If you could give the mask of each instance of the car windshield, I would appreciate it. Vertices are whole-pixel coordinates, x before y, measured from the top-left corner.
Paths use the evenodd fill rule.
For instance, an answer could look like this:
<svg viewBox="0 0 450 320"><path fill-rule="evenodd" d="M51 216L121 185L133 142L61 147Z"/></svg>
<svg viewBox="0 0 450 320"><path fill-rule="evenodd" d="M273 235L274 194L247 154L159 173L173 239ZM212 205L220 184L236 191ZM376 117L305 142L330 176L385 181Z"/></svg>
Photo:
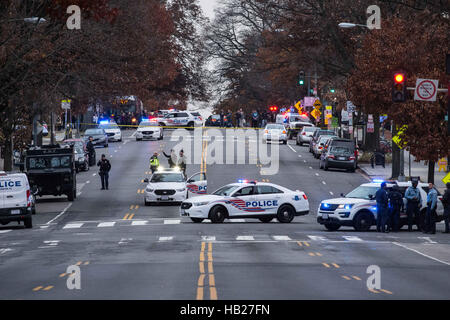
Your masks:
<svg viewBox="0 0 450 320"><path fill-rule="evenodd" d="M221 188L214 192L213 195L224 196L230 196L230 194L234 192L240 186L229 185Z"/></svg>
<svg viewBox="0 0 450 320"><path fill-rule="evenodd" d="M211 118L214 119L220 119L220 115L212 115Z"/></svg>
<svg viewBox="0 0 450 320"><path fill-rule="evenodd" d="M194 116L198 117L202 115L199 114L201 113L195 112L190 113Z"/></svg>
<svg viewBox="0 0 450 320"><path fill-rule="evenodd" d="M152 183L171 182L183 182L185 181L184 177L182 173L154 173L150 181Z"/></svg>
<svg viewBox="0 0 450 320"><path fill-rule="evenodd" d="M28 160L28 168L31 169L53 169L66 168L70 168L71 163L70 160L70 156L52 156L54 157L47 156L44 156L40 157L30 157Z"/></svg>
<svg viewBox="0 0 450 320"><path fill-rule="evenodd" d="M360 186L352 191L345 196L348 198L352 198L365 199L369 200L370 199L369 195L375 196L376 193L379 188L380 187L374 186Z"/></svg>
<svg viewBox="0 0 450 320"><path fill-rule="evenodd" d="M101 124L100 123L99 128L104 129L119 129L118 125L115 123L110 123L106 124Z"/></svg>
<svg viewBox="0 0 450 320"><path fill-rule="evenodd" d="M89 129L85 131L85 135L87 136L92 135L103 135L103 130L99 129Z"/></svg>
<svg viewBox="0 0 450 320"><path fill-rule="evenodd" d="M158 123L156 122L141 122L139 126L139 128L151 127L158 126Z"/></svg>
<svg viewBox="0 0 450 320"><path fill-rule="evenodd" d="M330 151L331 152L334 154L344 155L345 154L349 154L351 153L349 148L344 147L340 146L334 146L336 147L332 147Z"/></svg>
<svg viewBox="0 0 450 320"><path fill-rule="evenodd" d="M278 124L270 124L266 126L266 129L271 130L269 129L283 130L286 128L282 125Z"/></svg>
<svg viewBox="0 0 450 320"><path fill-rule="evenodd" d="M332 131L324 130L320 130L318 134L318 136L321 136L330 135L334 136L336 134Z"/></svg>
<svg viewBox="0 0 450 320"><path fill-rule="evenodd" d="M318 128L312 127L304 127L304 131L307 132L313 132Z"/></svg>
<svg viewBox="0 0 450 320"><path fill-rule="evenodd" d="M320 136L319 142L322 143L324 143L328 141L332 136Z"/></svg>
<svg viewBox="0 0 450 320"><path fill-rule="evenodd" d="M75 146L74 150L76 154L82 154L84 153L82 148L78 147L80 146Z"/></svg>

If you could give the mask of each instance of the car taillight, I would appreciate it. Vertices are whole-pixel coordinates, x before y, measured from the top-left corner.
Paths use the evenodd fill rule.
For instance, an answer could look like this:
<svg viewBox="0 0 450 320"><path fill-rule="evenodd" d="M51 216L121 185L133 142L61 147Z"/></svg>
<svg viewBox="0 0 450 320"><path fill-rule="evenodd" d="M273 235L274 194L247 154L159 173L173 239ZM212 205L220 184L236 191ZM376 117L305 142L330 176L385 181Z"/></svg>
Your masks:
<svg viewBox="0 0 450 320"><path fill-rule="evenodd" d="M266 130L265 129L265 133L268 133L270 131Z"/></svg>
<svg viewBox="0 0 450 320"><path fill-rule="evenodd" d="M350 158L349 156L349 160L355 160L355 157L351 156Z"/></svg>
<svg viewBox="0 0 450 320"><path fill-rule="evenodd" d="M306 135L305 131L304 133L303 131L302 135Z"/></svg>
<svg viewBox="0 0 450 320"><path fill-rule="evenodd" d="M27 190L27 207L30 207L31 206L31 202L30 200L31 194L30 190Z"/></svg>
<svg viewBox="0 0 450 320"><path fill-rule="evenodd" d="M322 147L317 148L320 150L321 150L324 148Z"/></svg>
<svg viewBox="0 0 450 320"><path fill-rule="evenodd" d="M303 194L303 198L306 200L308 200L307 196L305 195L307 194Z"/></svg>
<svg viewBox="0 0 450 320"><path fill-rule="evenodd" d="M335 156L333 155L329 155L328 158L331 159L335 159Z"/></svg>

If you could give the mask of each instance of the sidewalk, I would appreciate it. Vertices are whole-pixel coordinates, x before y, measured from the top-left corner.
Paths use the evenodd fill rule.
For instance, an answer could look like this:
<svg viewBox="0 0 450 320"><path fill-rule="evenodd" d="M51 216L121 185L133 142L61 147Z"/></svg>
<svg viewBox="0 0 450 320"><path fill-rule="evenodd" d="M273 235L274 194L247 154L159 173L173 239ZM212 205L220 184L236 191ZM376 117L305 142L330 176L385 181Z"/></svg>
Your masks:
<svg viewBox="0 0 450 320"><path fill-rule="evenodd" d="M392 163L387 163L384 168L380 166L371 167L370 163L359 163L360 169L364 171L371 179L387 179L391 177L392 169ZM428 167L423 161L419 162L415 162L413 156L411 156L411 176L415 177L420 176L420 181L424 182L428 182ZM448 173L443 171L439 172L438 164L436 164L435 169L435 183L436 187L440 192L444 192L446 188L442 180ZM409 153L405 149L405 157L404 170L405 176L409 176Z"/></svg>

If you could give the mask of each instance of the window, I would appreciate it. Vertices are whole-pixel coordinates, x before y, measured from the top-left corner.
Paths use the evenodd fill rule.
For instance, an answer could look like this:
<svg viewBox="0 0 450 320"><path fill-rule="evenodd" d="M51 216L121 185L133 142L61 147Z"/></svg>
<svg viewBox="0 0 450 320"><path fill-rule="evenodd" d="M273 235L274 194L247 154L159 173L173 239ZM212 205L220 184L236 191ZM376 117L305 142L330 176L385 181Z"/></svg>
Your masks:
<svg viewBox="0 0 450 320"><path fill-rule="evenodd" d="M238 188L238 186L234 185L230 185L232 186L226 186L219 189L213 193L214 195L221 196L228 196Z"/></svg>
<svg viewBox="0 0 450 320"><path fill-rule="evenodd" d="M252 187L245 187L239 190L235 193L234 194L233 196L244 196L253 195L253 191L254 187L250 186Z"/></svg>
<svg viewBox="0 0 450 320"><path fill-rule="evenodd" d="M150 182L152 183L169 182L185 182L184 177L182 173L169 173L157 174L155 173L152 177Z"/></svg>
<svg viewBox="0 0 450 320"><path fill-rule="evenodd" d="M177 116L179 118L188 117L188 114L186 113L178 113Z"/></svg>
<svg viewBox="0 0 450 320"><path fill-rule="evenodd" d="M274 187L270 186L257 186L257 194L277 194L282 193L284 192Z"/></svg>
<svg viewBox="0 0 450 320"><path fill-rule="evenodd" d="M375 187L364 186L360 186L352 191L348 194L345 196L348 198L354 198L365 199L370 200L369 195L375 196L376 193L379 188L380 187L373 186Z"/></svg>
<svg viewBox="0 0 450 320"><path fill-rule="evenodd" d="M197 174L191 177L189 181L192 182L196 182L208 180L206 178L206 174L204 173L200 173L198 174Z"/></svg>

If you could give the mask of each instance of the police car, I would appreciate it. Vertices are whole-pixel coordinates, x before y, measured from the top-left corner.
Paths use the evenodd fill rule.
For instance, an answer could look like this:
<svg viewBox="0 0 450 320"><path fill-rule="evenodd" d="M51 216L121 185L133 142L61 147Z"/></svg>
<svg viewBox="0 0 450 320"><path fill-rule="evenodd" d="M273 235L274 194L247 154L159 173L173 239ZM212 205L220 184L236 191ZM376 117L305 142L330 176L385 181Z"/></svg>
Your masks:
<svg viewBox="0 0 450 320"><path fill-rule="evenodd" d="M308 199L305 193L301 191L293 191L279 185L268 183L251 182L247 180L240 180L239 182L227 185L219 189L210 195L206 195L187 200L182 203L180 211L180 216L190 217L193 222L200 223L205 219L209 219L214 223L222 223L224 219L243 218L255 218L265 223L269 222L276 218L283 223L289 223L297 216L307 215L309 212L309 204Z"/></svg>
<svg viewBox="0 0 450 320"><path fill-rule="evenodd" d="M32 228L32 216L35 212L35 199L31 191L29 183L26 174L21 173L11 174L7 174L3 171L0 171L0 224L5 225L11 222L17 221L18 222L23 221L26 228Z"/></svg>
<svg viewBox="0 0 450 320"><path fill-rule="evenodd" d="M117 141L121 142L122 140L122 134L121 130L117 124L117 123L113 121L104 120L100 122L98 127L106 132L109 141Z"/></svg>
<svg viewBox="0 0 450 320"><path fill-rule="evenodd" d="M148 184L145 190L145 195L144 202L146 206L156 203L181 203L189 197L193 197L206 194L207 190L207 181L205 173L198 173L187 179L184 175L178 168L170 169L163 169L161 168L152 175L150 179L145 179L144 182Z"/></svg>
<svg viewBox="0 0 450 320"><path fill-rule="evenodd" d="M352 227L357 231L369 231L372 225L376 225L377 209L375 195L382 182L386 182L388 192L395 185L399 186L399 191L404 195L408 187L412 185L412 182L384 181L376 179L372 182L363 184L358 187L346 195L341 194L341 197L322 201L318 209L317 216L317 221L331 231L336 231L342 226L347 226ZM421 216L419 221L415 221L415 224L423 225L423 220L427 206L426 202L428 189L428 184L419 182L418 186L421 196ZM404 197L404 205L400 214L400 228L407 223L406 208L406 200ZM442 197L438 196L437 211L438 221L443 220L443 212Z"/></svg>
<svg viewBox="0 0 450 320"><path fill-rule="evenodd" d="M158 121L160 126L165 127L189 127L191 128L203 126L203 122L201 116L196 116L189 112L185 111L180 111L178 112L173 112L169 113L163 118Z"/></svg>
<svg viewBox="0 0 450 320"><path fill-rule="evenodd" d="M140 141L144 139L153 139L162 140L164 135L163 130L164 129L158 126L158 122L153 119L152 120L144 119L142 119L144 120L140 123L135 135L136 139L136 141Z"/></svg>

